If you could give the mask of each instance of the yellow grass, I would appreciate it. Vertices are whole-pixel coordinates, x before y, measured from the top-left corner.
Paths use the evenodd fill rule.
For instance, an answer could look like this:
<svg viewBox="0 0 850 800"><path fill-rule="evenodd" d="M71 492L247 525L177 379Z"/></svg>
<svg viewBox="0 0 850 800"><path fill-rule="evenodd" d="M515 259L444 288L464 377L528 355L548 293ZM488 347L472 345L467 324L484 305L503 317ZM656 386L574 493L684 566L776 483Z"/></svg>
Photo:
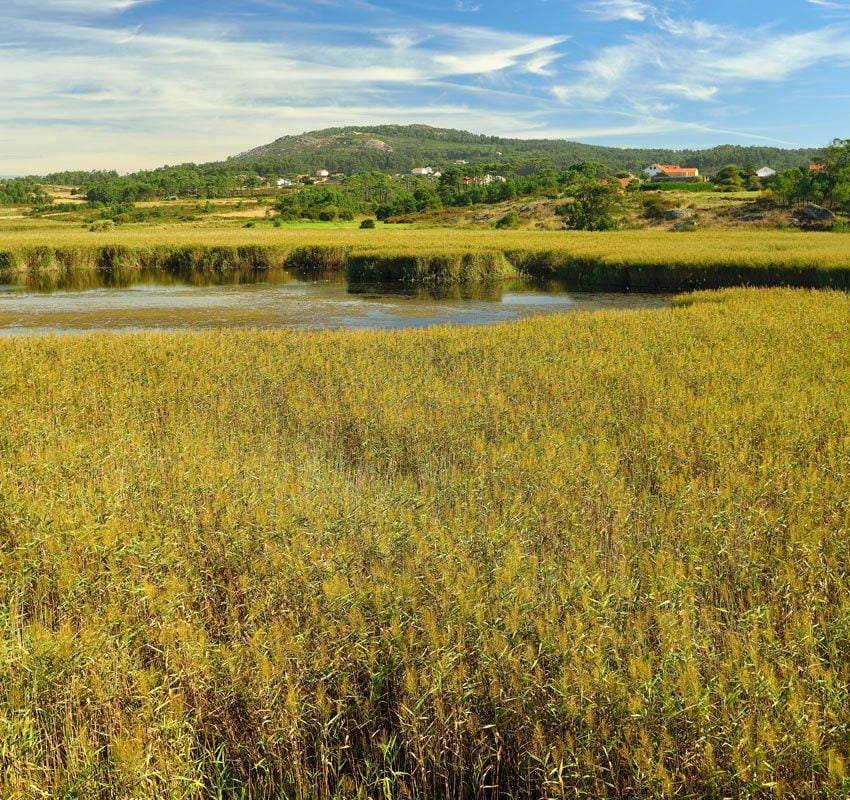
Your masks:
<svg viewBox="0 0 850 800"><path fill-rule="evenodd" d="M850 267L850 236L838 233L808 233L796 231L704 231L689 233L650 230L597 233L558 231L516 231L432 229L395 229L388 227L374 230L285 228L195 228L185 225L142 227L123 226L111 231L98 233L79 228L28 226L19 231L0 230L0 251L37 247L94 248L112 245L140 248L190 246L265 246L284 252L307 246L334 246L389 253L452 252L474 252L500 250L567 251L576 256L598 258L611 263L647 263L668 262L705 264L732 261L748 264L786 263Z"/></svg>
<svg viewBox="0 0 850 800"><path fill-rule="evenodd" d="M0 797L6 798L663 798L846 798L850 789L850 583L850 298L838 293L749 290L700 296L673 310L538 318L494 328L444 328L396 333L237 332L24 339L0 341Z"/></svg>

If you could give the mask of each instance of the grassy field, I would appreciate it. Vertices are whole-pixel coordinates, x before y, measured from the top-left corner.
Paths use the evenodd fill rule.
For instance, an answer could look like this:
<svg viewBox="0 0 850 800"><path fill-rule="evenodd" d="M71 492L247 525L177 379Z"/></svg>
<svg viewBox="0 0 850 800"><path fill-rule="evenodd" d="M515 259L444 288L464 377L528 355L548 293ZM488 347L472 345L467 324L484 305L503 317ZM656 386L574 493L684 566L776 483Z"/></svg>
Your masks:
<svg viewBox="0 0 850 800"><path fill-rule="evenodd" d="M444 328L388 334L253 332L17 339L0 342L0 793L3 798L560 798L846 798L850 792L850 302L846 294L780 290L734 290L681 299L671 310L538 318L488 329ZM630 238L576 237L577 247Z"/></svg>
<svg viewBox="0 0 850 800"><path fill-rule="evenodd" d="M346 269L349 258L370 262L375 273L401 279L412 274L453 281L465 272L487 276L488 264L495 268L492 278L503 276L505 258L515 270L537 275L557 275L591 285L607 285L616 287L681 289L749 284L826 285L843 288L850 286L850 236L842 233L809 233L785 231L702 231L686 233L652 230L610 232L605 234L558 231L516 231L382 228L378 230L282 228L195 228L187 225L118 228L101 234L78 228L34 226L29 222L19 227L8 225L0 228L0 278L54 269L144 267L215 269L288 266L288 259L298 250L303 264L305 252L323 253L319 266ZM475 260L476 269L463 270L463 258Z"/></svg>

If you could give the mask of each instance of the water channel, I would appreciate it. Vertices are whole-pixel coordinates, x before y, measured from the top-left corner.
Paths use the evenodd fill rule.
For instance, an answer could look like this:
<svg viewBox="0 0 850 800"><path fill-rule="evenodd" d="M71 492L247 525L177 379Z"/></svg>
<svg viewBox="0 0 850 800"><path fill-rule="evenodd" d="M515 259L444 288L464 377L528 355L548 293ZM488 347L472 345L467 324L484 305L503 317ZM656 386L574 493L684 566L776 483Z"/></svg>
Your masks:
<svg viewBox="0 0 850 800"><path fill-rule="evenodd" d="M175 330L232 328L361 329L395 329L448 323L474 325L497 323L535 315L586 310L668 307L670 295L604 292L578 292L557 281L513 281L489 285L434 287L349 285L341 274L321 276L294 275L286 271L236 272L219 275L196 273L180 276L159 272L128 272L118 275L93 272L77 272L58 278L48 275L16 284L0 284L0 336L101 331Z"/></svg>

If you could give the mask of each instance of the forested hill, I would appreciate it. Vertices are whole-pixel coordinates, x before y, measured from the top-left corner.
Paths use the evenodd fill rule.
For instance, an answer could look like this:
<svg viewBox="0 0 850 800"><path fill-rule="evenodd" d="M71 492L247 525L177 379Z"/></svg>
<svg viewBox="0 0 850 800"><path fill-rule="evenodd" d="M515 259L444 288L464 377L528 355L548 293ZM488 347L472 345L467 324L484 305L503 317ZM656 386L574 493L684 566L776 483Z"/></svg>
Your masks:
<svg viewBox="0 0 850 800"><path fill-rule="evenodd" d="M279 139L272 143L219 162L166 166L122 176L115 171L69 172L0 182L0 205L42 201L40 184L73 186L91 202L124 203L168 197L225 197L242 190L262 187L279 177L312 174L321 169L348 175L367 172L404 173L419 165L444 170L459 161L484 170L488 166L522 178L550 168L561 172L581 162L599 162L611 173L625 171L638 172L653 163L679 163L683 166L696 166L709 177L728 164L757 168L766 165L780 171L808 164L820 151L724 145L707 150L631 149L611 148L566 141L509 139L420 125L332 128Z"/></svg>
<svg viewBox="0 0 850 800"><path fill-rule="evenodd" d="M282 138L229 159L226 164L239 164L260 174L269 173L313 172L319 169L348 174L365 171L404 172L416 166L442 167L459 160L475 163L508 161L564 169L580 161L598 161L613 171L637 171L653 163L677 163L710 172L731 163L756 166L768 165L778 171L808 164L819 152L813 149L788 150L769 147L723 145L706 150L628 149L599 146L563 140L510 139L420 125L381 125L373 127L354 127L332 128Z"/></svg>

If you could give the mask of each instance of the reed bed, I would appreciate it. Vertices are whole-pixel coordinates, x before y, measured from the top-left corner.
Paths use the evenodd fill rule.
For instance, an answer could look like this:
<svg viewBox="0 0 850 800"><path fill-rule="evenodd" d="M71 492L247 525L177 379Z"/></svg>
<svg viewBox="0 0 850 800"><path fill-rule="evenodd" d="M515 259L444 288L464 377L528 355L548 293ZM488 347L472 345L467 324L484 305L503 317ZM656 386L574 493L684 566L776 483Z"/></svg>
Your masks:
<svg viewBox="0 0 850 800"><path fill-rule="evenodd" d="M847 798L850 788L850 297L836 292L740 290L694 296L671 310L542 317L493 328L439 328L391 333L220 332L7 339L0 343L0 792L2 798L594 798Z"/></svg>
<svg viewBox="0 0 850 800"><path fill-rule="evenodd" d="M250 268L336 269L370 280L401 280L446 283L468 280L499 280L507 274L552 275L573 280L580 285L620 288L681 290L746 285L850 288L850 237L841 233L706 231L678 234L661 231L627 231L606 233L425 229L380 230L220 229L161 227L96 233L73 229L0 231L0 279L52 270L138 268L177 271L216 271Z"/></svg>

